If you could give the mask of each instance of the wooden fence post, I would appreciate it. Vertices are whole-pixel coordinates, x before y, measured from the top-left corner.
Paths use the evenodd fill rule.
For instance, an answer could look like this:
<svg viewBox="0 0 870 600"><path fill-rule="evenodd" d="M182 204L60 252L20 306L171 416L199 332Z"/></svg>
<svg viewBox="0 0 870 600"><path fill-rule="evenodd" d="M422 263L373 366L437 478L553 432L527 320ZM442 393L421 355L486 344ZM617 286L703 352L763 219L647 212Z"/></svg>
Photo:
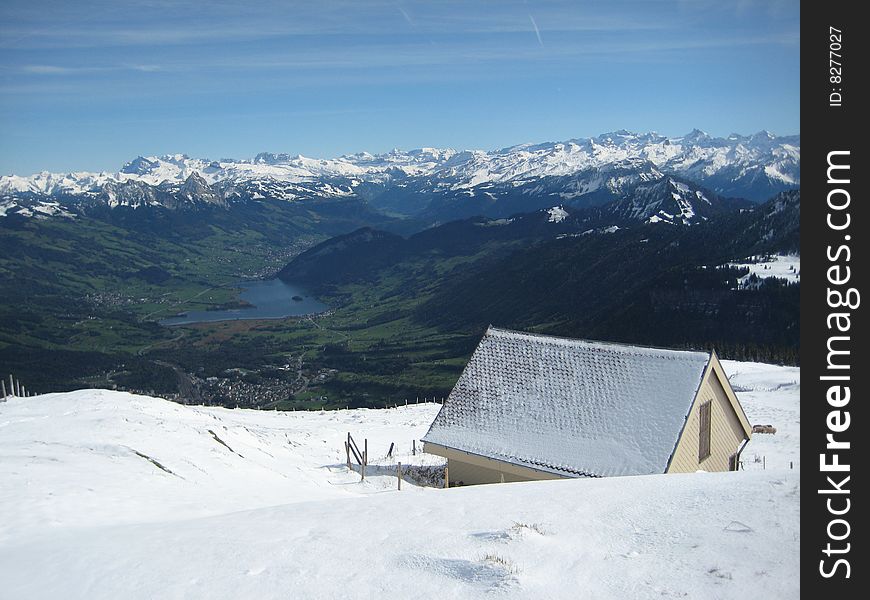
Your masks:
<svg viewBox="0 0 870 600"><path fill-rule="evenodd" d="M367 438L364 438L363 464L362 465L362 480L366 479L365 478L366 468L368 460L368 449Z"/></svg>
<svg viewBox="0 0 870 600"><path fill-rule="evenodd" d="M401 462L399 462L398 465L397 474L398 486L398 490L401 491L402 475L402 469Z"/></svg>
<svg viewBox="0 0 870 600"><path fill-rule="evenodd" d="M2 397L4 400L7 396L5 384L5 380L1 380L3 381L0 381L0 386L2 386Z"/></svg>
<svg viewBox="0 0 870 600"><path fill-rule="evenodd" d="M449 488L449 470L448 466L445 466L444 475L444 488Z"/></svg>
<svg viewBox="0 0 870 600"><path fill-rule="evenodd" d="M9 376L9 394L13 396L15 395L15 389L13 380L13 376L11 373Z"/></svg>
<svg viewBox="0 0 870 600"><path fill-rule="evenodd" d="M345 441L344 444L346 452L347 460L347 468L351 471L350 450L349 445L347 441Z"/></svg>
<svg viewBox="0 0 870 600"><path fill-rule="evenodd" d="M415 457L416 454L416 439L412 440L412 453Z"/></svg>
<svg viewBox="0 0 870 600"><path fill-rule="evenodd" d="M348 443L351 453L358 463L358 464L362 465L364 461L363 457L360 452L357 446L349 432L348 435Z"/></svg>

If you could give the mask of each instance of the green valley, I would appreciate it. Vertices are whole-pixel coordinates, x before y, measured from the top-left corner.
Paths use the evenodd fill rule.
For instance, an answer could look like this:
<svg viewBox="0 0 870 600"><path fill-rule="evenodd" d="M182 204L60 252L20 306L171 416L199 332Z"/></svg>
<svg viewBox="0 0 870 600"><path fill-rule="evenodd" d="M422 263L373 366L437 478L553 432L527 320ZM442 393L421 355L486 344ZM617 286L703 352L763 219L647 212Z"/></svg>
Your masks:
<svg viewBox="0 0 870 600"><path fill-rule="evenodd" d="M737 289L736 282L746 271L722 266L735 258L794 250L799 236L799 192L788 192L753 210L732 211L692 227L621 222L623 227L605 227L613 217L593 208L556 221L545 210L498 219L472 218L414 232L415 224L382 215L357 202L257 202L227 210L139 213L132 209L66 219L2 221L0 272L0 362L36 391L52 391L86 386L107 387L157 394L183 402L284 409L388 405L446 396L488 324L553 334L678 347L715 348L725 357L796 363L798 343L799 287L770 278L749 289ZM182 312L239 306L237 281L277 275L310 291L331 308L322 314L271 320L237 320L164 327L157 320Z"/></svg>

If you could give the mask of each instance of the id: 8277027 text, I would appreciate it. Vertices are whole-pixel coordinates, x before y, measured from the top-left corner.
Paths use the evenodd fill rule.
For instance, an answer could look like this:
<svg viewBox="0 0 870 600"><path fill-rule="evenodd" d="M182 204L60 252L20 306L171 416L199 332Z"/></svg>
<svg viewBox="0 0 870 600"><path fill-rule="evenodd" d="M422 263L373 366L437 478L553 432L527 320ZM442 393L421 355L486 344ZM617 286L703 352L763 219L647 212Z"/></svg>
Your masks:
<svg viewBox="0 0 870 600"><path fill-rule="evenodd" d="M832 26L829 26L829 81L831 91L829 95L829 106L834 107L842 106L843 96L843 56L842 52L843 44L842 37L843 39L842 31Z"/></svg>

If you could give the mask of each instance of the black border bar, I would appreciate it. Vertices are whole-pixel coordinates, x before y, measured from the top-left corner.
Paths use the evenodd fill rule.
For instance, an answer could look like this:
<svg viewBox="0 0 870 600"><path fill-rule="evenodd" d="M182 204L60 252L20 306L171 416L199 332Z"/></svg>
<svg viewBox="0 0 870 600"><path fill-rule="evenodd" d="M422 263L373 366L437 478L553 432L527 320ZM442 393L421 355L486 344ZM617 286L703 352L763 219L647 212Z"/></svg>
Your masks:
<svg viewBox="0 0 870 600"><path fill-rule="evenodd" d="M870 176L866 147L870 143L864 131L868 107L865 86L868 26L857 14L862 3L834 2L803 3L801 14L801 135L802 139L801 192L801 296L802 466L801 547L801 586L804 596L843 599L867 596L865 581L870 567L863 538L867 498L857 490L867 485L863 436L870 434L867 420L866 347L870 340L863 303L863 275L867 268L867 253L859 251L870 228L867 213L866 181Z"/></svg>

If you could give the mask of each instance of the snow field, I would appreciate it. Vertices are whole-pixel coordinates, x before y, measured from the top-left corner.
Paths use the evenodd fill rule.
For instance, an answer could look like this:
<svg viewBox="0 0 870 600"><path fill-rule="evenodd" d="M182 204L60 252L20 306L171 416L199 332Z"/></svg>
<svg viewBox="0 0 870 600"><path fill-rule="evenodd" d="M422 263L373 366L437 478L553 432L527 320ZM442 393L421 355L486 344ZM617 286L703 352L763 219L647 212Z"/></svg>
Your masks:
<svg viewBox="0 0 870 600"><path fill-rule="evenodd" d="M353 496L396 488L395 464L442 464L442 458L420 453L411 457L411 440L422 437L441 405L425 404L382 410L279 412L184 406L163 400L104 390L85 390L10 400L0 405L0 504L5 517L0 520L0 544L38 530L172 519L185 519L281 504ZM362 448L364 437L369 439L370 463L366 483L358 486L359 474L347 472L343 443L349 430ZM393 459L384 458L392 441L399 451Z"/></svg>
<svg viewBox="0 0 870 600"><path fill-rule="evenodd" d="M635 598L670 597L719 598L757 597L792 598L798 594L799 482L798 473L762 473L653 476L481 486L414 494L394 492L360 498L294 504L190 520L66 530L0 547L0 568L7 597L126 598L287 598L389 597L394 598L470 598L493 592L516 598Z"/></svg>
<svg viewBox="0 0 870 600"><path fill-rule="evenodd" d="M765 261L755 262L740 262L728 263L728 266L745 268L749 268L749 273L738 280L738 286L742 288L750 284L749 280L750 276L754 275L760 279L775 278L782 279L789 283L800 283L800 256L796 255L776 255Z"/></svg>
<svg viewBox="0 0 870 600"><path fill-rule="evenodd" d="M745 597L792 598L799 594L799 369L728 361L722 362L752 423L773 424L776 435L755 435L743 453L747 472L607 478L477 486L447 490L414 486L408 479L397 492L394 462L441 465L439 456L410 456L411 441L423 436L440 405L426 404L391 409L284 413L185 406L125 393L92 390L8 400L0 410L0 598L433 598L473 598L491 594L513 598L741 598ZM367 436L371 459L366 483L346 469L343 442L349 430L360 444ZM765 471L748 459L755 455L766 456ZM390 442L396 442L400 455L385 459Z"/></svg>
<svg viewBox="0 0 870 600"><path fill-rule="evenodd" d="M774 366L758 363L723 360L722 365L752 425L772 425L777 429L775 434L754 434L741 455L745 470L800 468L800 369L796 367Z"/></svg>

